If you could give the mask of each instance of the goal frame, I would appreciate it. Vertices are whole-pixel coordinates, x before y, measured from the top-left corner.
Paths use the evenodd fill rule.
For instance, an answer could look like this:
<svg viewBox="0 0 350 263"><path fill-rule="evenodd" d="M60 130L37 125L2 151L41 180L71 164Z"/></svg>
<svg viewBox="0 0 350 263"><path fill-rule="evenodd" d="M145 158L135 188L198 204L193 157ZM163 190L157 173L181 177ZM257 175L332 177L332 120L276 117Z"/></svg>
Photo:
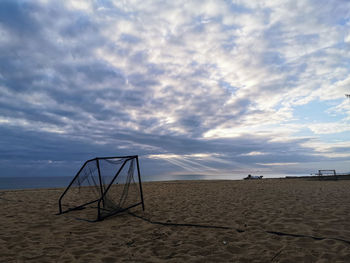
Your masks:
<svg viewBox="0 0 350 263"><path fill-rule="evenodd" d="M319 180L338 180L338 176L336 172L336 170L332 169L324 169L322 170L318 170L318 174Z"/></svg>
<svg viewBox="0 0 350 263"><path fill-rule="evenodd" d="M142 188L141 175L140 171L138 155L132 155L130 156L126 156L104 157L96 157L92 159L87 160L82 166L79 170L61 195L58 202L59 208L59 214L61 214L76 210L79 210L90 204L97 202L97 220L95 221L100 221L108 217L127 210L134 207L141 205L144 212L145 208ZM127 162L134 159L136 160L137 174L138 181L139 185L140 197L140 202L131 205L104 216L101 216L101 205L104 201L104 198L108 192L108 191L113 184L116 179L123 169ZM62 208L62 200L75 181L87 164L94 161L96 161L99 180L100 198L91 201L75 207L64 210ZM105 160L107 159L125 159L114 176L111 181L103 191L103 188L99 160Z"/></svg>

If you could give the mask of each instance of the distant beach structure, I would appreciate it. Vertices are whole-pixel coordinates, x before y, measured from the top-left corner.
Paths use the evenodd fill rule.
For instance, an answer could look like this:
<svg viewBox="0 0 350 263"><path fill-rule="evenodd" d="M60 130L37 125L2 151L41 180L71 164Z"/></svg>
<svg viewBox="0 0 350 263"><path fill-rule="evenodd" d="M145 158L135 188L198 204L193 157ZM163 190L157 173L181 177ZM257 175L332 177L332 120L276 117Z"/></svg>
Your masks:
<svg viewBox="0 0 350 263"><path fill-rule="evenodd" d="M318 174L316 175L323 176L336 176L337 172L336 174L336 170L332 169L333 170L318 170Z"/></svg>
<svg viewBox="0 0 350 263"><path fill-rule="evenodd" d="M252 176L250 173L248 176L243 179L246 180L252 180L261 179L264 177L262 176Z"/></svg>

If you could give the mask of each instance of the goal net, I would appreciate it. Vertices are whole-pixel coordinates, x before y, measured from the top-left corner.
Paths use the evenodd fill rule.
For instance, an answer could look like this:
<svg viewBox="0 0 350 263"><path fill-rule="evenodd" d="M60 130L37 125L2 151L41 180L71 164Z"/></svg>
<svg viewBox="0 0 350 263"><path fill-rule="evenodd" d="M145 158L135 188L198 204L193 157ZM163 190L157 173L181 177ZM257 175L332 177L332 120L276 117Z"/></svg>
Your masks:
<svg viewBox="0 0 350 263"><path fill-rule="evenodd" d="M59 199L59 214L70 212L74 212L78 218L84 219L90 221L97 221L139 205L144 209L144 206L138 157L139 156L125 156L121 157L104 157L91 159L85 162L63 193Z"/></svg>

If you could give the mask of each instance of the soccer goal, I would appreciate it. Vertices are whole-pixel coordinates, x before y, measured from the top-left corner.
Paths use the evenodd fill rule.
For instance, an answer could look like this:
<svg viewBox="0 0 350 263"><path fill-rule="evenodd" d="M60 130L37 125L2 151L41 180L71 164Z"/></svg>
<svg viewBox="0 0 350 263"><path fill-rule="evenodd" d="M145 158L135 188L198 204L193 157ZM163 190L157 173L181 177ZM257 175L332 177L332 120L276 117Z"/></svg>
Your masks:
<svg viewBox="0 0 350 263"><path fill-rule="evenodd" d="M59 214L61 214L74 211L79 218L89 221L97 221L105 219L107 217L137 206L141 205L144 211L144 204L138 156L107 157L99 157L86 161L75 176L62 194L59 199Z"/></svg>
<svg viewBox="0 0 350 263"><path fill-rule="evenodd" d="M336 170L318 170L318 174L320 177L318 178L322 179L323 177L326 178L333 179L337 180L337 177Z"/></svg>

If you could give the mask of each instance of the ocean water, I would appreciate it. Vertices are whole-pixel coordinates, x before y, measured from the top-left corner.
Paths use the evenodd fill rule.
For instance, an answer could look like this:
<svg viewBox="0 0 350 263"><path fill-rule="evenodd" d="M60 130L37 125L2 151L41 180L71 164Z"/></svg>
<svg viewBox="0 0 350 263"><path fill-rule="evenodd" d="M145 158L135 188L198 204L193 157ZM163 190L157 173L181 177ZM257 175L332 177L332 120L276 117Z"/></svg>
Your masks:
<svg viewBox="0 0 350 263"><path fill-rule="evenodd" d="M0 189L25 189L48 188L56 188L65 187L69 184L72 179L72 177L62 176L57 176L55 177L0 177Z"/></svg>
<svg viewBox="0 0 350 263"><path fill-rule="evenodd" d="M65 188L71 181L74 177L60 176L52 176L50 177L0 177L0 189L26 189L49 188ZM247 175L209 175L187 174L180 175L169 175L147 176L142 176L141 178L143 182L156 181L187 180L241 180ZM273 175L264 175L264 178L283 178L287 176L306 176L302 174L295 175L275 174Z"/></svg>

